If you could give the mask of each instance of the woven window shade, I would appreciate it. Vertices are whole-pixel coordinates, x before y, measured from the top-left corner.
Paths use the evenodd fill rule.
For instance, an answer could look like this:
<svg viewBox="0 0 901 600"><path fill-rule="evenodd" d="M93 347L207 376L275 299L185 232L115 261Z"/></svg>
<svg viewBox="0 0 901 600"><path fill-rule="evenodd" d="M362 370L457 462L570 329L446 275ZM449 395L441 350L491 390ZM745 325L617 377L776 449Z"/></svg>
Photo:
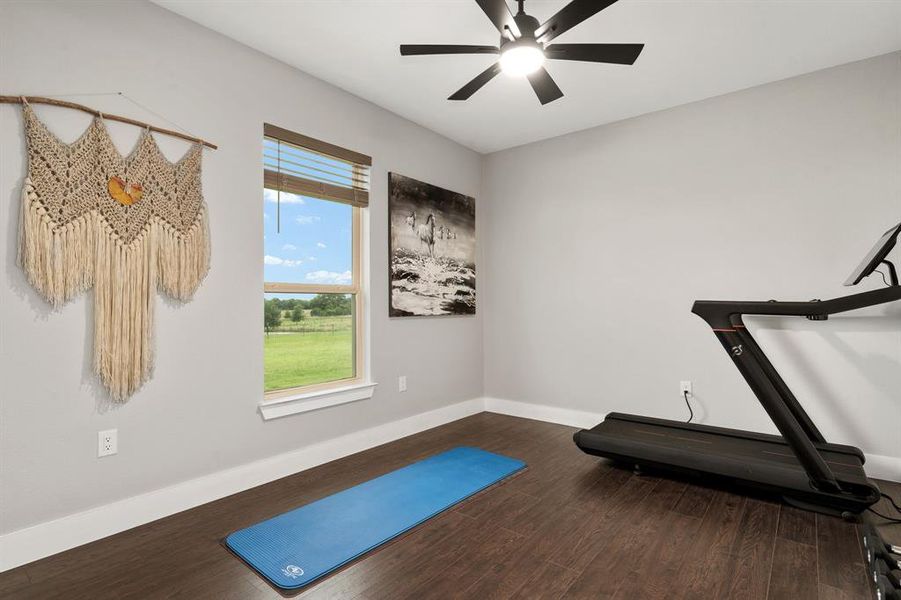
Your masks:
<svg viewBox="0 0 901 600"><path fill-rule="evenodd" d="M365 208L369 203L369 180L371 161L369 156L286 130L270 124L264 124L263 162L264 168L264 186L273 190L315 197Z"/></svg>

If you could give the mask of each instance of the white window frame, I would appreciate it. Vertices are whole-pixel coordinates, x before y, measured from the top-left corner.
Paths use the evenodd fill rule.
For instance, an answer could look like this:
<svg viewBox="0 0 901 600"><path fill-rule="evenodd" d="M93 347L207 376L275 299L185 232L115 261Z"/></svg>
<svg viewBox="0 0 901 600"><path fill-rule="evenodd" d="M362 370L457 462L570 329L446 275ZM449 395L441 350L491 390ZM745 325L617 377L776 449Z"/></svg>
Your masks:
<svg viewBox="0 0 901 600"><path fill-rule="evenodd" d="M264 293L304 294L350 294L354 299L354 377L339 380L264 392L259 407L263 419L268 420L371 398L377 384L370 380L369 278L367 254L369 231L369 215L367 209L352 205L352 281L350 285L324 284L314 284L264 281ZM304 194L314 198L317 194ZM336 201L326 198L320 198L325 201Z"/></svg>

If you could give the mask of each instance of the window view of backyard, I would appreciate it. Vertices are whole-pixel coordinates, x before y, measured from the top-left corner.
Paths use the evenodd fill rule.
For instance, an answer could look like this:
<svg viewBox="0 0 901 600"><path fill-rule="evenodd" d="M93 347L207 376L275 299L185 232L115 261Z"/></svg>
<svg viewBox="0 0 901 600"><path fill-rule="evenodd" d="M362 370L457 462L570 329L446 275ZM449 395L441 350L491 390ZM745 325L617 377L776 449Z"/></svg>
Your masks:
<svg viewBox="0 0 901 600"><path fill-rule="evenodd" d="M340 203L268 189L263 190L264 227L264 301L263 322L264 350L264 390L268 392L354 378L355 372L354 295L346 289L353 282L353 207ZM340 293L333 293L334 287L344 287Z"/></svg>
<svg viewBox="0 0 901 600"><path fill-rule="evenodd" d="M265 392L350 378L354 376L354 343L353 296L341 294L267 294L264 304L264 370Z"/></svg>
<svg viewBox="0 0 901 600"><path fill-rule="evenodd" d="M368 157L266 124L263 146L264 187L262 196L263 230L264 305L262 318L264 345L264 392L302 393L306 387L358 379L364 371L362 312L363 292L358 270L360 265L362 208L368 200Z"/></svg>

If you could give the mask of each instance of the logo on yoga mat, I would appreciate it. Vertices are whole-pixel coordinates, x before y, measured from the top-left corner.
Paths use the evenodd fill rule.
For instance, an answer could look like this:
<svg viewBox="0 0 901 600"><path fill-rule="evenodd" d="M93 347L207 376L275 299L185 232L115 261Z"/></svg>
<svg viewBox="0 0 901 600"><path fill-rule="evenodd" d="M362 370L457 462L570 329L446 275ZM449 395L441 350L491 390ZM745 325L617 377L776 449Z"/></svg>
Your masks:
<svg viewBox="0 0 901 600"><path fill-rule="evenodd" d="M298 578L304 574L304 570L300 567L295 565L288 565L282 569L283 574L288 577L294 579Z"/></svg>

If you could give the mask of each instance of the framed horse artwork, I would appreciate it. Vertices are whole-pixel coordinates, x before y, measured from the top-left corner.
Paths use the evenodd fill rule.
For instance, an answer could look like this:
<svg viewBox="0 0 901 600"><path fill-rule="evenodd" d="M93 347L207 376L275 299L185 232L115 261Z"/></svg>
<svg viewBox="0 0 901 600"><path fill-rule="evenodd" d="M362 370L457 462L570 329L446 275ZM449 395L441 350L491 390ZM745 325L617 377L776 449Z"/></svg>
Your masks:
<svg viewBox="0 0 901 600"><path fill-rule="evenodd" d="M389 173L389 315L393 317L454 315L473 315L476 311L476 264L475 198L470 197L394 173Z"/></svg>

